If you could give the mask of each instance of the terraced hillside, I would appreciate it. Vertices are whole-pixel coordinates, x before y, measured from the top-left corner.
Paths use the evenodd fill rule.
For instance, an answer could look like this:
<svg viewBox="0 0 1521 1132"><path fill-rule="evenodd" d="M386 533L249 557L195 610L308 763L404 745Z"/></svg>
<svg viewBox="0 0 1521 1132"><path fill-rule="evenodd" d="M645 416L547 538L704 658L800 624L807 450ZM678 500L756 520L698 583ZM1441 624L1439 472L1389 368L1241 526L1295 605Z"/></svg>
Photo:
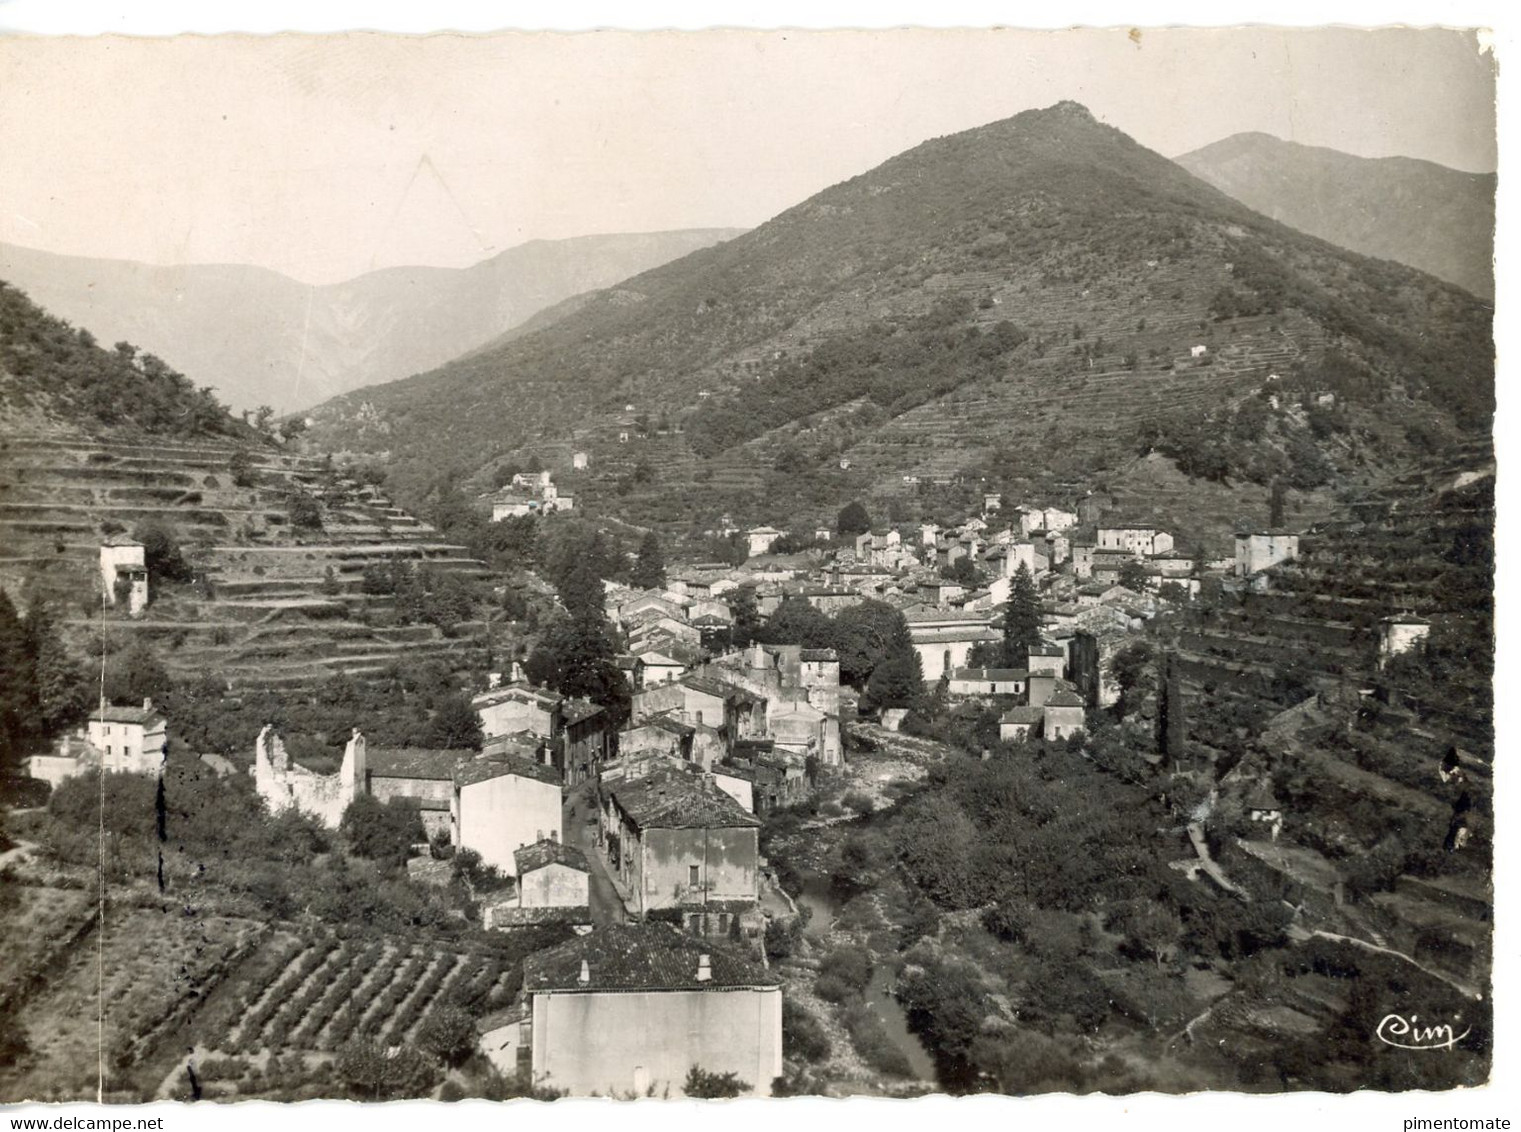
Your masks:
<svg viewBox="0 0 1521 1132"><path fill-rule="evenodd" d="M1312 462L1320 483L1373 485L1417 450L1397 422L1429 418L1439 433L1484 427L1494 398L1489 308L1461 290L1397 265L1365 259L1266 220L1068 102L922 145L794 207L755 231L594 295L552 326L422 375L322 405L314 414L320 444L380 459L400 500L421 501L445 473L486 484L496 466L537 452L557 471L578 448L593 456L579 499L643 523L708 526L721 513L792 524L831 516L845 500L903 495L904 476L1027 481L1037 491L1123 469L1134 456L1141 425L1193 430L1216 449L1191 478L1267 480ZM1231 436L1231 415L1276 376L1302 392L1335 391L1339 426L1331 436L1300 415L1269 436Z"/></svg>
<svg viewBox="0 0 1521 1132"><path fill-rule="evenodd" d="M444 655L460 660L477 658L480 640L468 625L459 636L446 637L438 626L398 623L390 595L364 592L365 567L405 560L436 573L480 578L486 567L369 487L333 474L313 459L216 440L105 439L40 432L7 435L0 450L0 583L17 592L41 590L63 599L74 613L70 625L83 636L97 626L98 549L103 537L159 522L175 533L195 574L195 583L159 594L140 620L108 613L107 627L113 636L145 638L165 646L157 649L173 675L216 674L235 686L272 686L318 680L339 671L359 676L378 673L400 658ZM308 497L317 503L321 528L295 529L291 521L291 498Z"/></svg>
<svg viewBox="0 0 1521 1132"><path fill-rule="evenodd" d="M1493 453L1486 443L1474 441L1341 505L1337 517L1319 524L1301 538L1299 559L1270 570L1271 590L1249 593L1176 614L1170 628L1186 678L1202 693L1249 702L1290 704L1312 692L1378 687L1391 712L1418 737L1424 750L1454 742L1487 761L1493 752ZM1378 661L1378 628L1381 618L1408 613L1432 621L1429 655L1420 665L1398 661L1381 670Z"/></svg>

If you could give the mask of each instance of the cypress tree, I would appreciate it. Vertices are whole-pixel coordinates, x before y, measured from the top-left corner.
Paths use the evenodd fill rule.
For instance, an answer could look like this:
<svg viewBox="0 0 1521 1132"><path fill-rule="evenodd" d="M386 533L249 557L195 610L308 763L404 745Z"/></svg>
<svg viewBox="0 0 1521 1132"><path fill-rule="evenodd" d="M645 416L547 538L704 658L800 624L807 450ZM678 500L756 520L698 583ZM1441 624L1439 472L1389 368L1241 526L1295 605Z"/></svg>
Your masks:
<svg viewBox="0 0 1521 1132"><path fill-rule="evenodd" d="M1174 655L1169 652L1163 660L1158 687L1157 732L1157 749L1160 754L1178 763L1185 754L1186 720L1181 691L1181 677Z"/></svg>
<svg viewBox="0 0 1521 1132"><path fill-rule="evenodd" d="M1000 661L1002 667L1011 668L1019 667L1027 661L1029 651L1041 643L1039 605L1032 576L1022 561L1013 578L1010 595L1002 623L1002 653Z"/></svg>
<svg viewBox="0 0 1521 1132"><path fill-rule="evenodd" d="M653 530L646 534L641 542L632 574L631 580L635 586L643 589L662 588L666 583L666 572L662 549L658 537Z"/></svg>
<svg viewBox="0 0 1521 1132"><path fill-rule="evenodd" d="M28 651L32 667L35 698L35 725L42 738L50 739L84 718L89 706L89 690L85 674L66 652L50 609L39 599L33 603L25 622Z"/></svg>

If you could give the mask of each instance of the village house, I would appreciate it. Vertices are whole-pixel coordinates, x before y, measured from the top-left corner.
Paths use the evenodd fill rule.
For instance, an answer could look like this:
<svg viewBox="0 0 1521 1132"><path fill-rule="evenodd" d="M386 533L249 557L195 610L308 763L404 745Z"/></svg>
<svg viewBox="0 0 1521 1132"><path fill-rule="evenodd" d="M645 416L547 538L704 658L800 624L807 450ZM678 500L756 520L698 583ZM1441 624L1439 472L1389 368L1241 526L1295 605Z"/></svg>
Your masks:
<svg viewBox="0 0 1521 1132"><path fill-rule="evenodd" d="M752 785L752 812L763 815L778 807L792 804L805 798L810 789L804 761L784 751L777 751L772 740L745 740L736 744L735 753L723 762L723 773L731 774L737 771L749 774Z"/></svg>
<svg viewBox="0 0 1521 1132"><path fill-rule="evenodd" d="M559 773L552 767L511 757L474 759L459 766L454 773L450 813L453 841L457 848L475 850L484 864L516 877L515 851L546 838L562 839L562 798Z"/></svg>
<svg viewBox="0 0 1521 1132"><path fill-rule="evenodd" d="M773 545L783 536L784 532L775 528L767 526L762 526L749 529L746 533L748 552L748 556L752 558L761 556L769 553Z"/></svg>
<svg viewBox="0 0 1521 1132"><path fill-rule="evenodd" d="M956 668L951 671L948 683L948 693L954 697L993 696L1000 695L1007 696L1022 695L1025 691L1029 671L1022 669L980 668Z"/></svg>
<svg viewBox="0 0 1521 1132"><path fill-rule="evenodd" d="M631 911L642 916L654 911L676 909L684 916L723 913L724 919L694 924L727 937L735 917L754 910L759 894L758 820L727 793L719 789L711 775L662 769L632 782L616 782L606 789L602 815L602 834L614 873L630 895Z"/></svg>
<svg viewBox="0 0 1521 1132"><path fill-rule="evenodd" d="M1269 835L1271 840L1277 840L1282 828L1283 820L1282 807L1267 784L1261 782L1251 792L1244 803L1249 821L1255 825L1261 825Z"/></svg>
<svg viewBox="0 0 1521 1132"><path fill-rule="evenodd" d="M613 619L621 626L626 626L641 623L641 615L654 610L658 617L685 618L685 611L674 593L669 596L659 590L647 590L638 592L618 603Z"/></svg>
<svg viewBox="0 0 1521 1132"><path fill-rule="evenodd" d="M517 1042L530 1041L531 1080L574 1096L615 1096L678 1095L693 1065L713 1074L732 1074L758 1095L769 1095L772 1081L783 1073L781 980L769 971L724 949L683 934L669 924L604 925L558 946L529 955L524 962L523 994L530 1008L526 1036L523 1022L498 1018L489 1035L502 1047L495 1055L516 1060L519 1044L502 1040L516 1026Z"/></svg>
<svg viewBox="0 0 1521 1132"><path fill-rule="evenodd" d="M1431 623L1426 619L1407 614L1384 617L1379 623L1378 666L1382 669L1389 659L1414 650L1429 638Z"/></svg>
<svg viewBox="0 0 1521 1132"><path fill-rule="evenodd" d="M637 662L635 688L650 687L678 680L687 671L687 665L680 660L652 649L648 649L633 655L633 660Z"/></svg>
<svg viewBox="0 0 1521 1132"><path fill-rule="evenodd" d="M29 757L23 761L27 775L55 786L68 778L99 767L109 772L160 774L167 754L167 719L153 707L152 699L145 699L140 707L112 706L94 710L85 725L60 738L51 751Z"/></svg>
<svg viewBox="0 0 1521 1132"><path fill-rule="evenodd" d="M732 607L727 603L711 597L701 597L694 595L692 600L685 613L687 620L694 625L701 618L711 618L727 624L733 623Z"/></svg>
<svg viewBox="0 0 1521 1132"><path fill-rule="evenodd" d="M293 807L334 830L338 827L344 812L354 799L367 791L367 751L364 736L355 728L347 744L339 771L330 775L319 774L293 762L287 753L283 742L272 726L264 726L255 742L254 777L256 790L273 815Z"/></svg>
<svg viewBox="0 0 1521 1132"><path fill-rule="evenodd" d="M488 737L522 734L530 734L549 740L557 738L561 731L563 697L546 689L532 687L525 680L495 687L472 698L472 706L480 720L483 734Z"/></svg>
<svg viewBox="0 0 1521 1132"><path fill-rule="evenodd" d="M984 555L985 562L999 577L1013 577L1017 572L1022 564L1033 578L1046 569L1046 563L1037 561L1038 556L1036 547L1032 542L1020 540L993 546Z"/></svg>
<svg viewBox="0 0 1521 1132"><path fill-rule="evenodd" d="M99 553L99 563L104 601L109 605L124 604L130 616L137 617L143 612L149 602L149 580L145 560L145 548L141 542L121 536L111 536L102 543Z"/></svg>
<svg viewBox="0 0 1521 1132"><path fill-rule="evenodd" d="M1010 709L1001 716L999 722L999 741L1008 742L1024 741L1040 733L1045 710L1039 707L1020 706Z"/></svg>
<svg viewBox="0 0 1521 1132"><path fill-rule="evenodd" d="M986 612L946 610L923 611L911 610L904 615L909 625L912 643L920 658L922 675L925 683L934 683L956 667L966 667L972 650L976 645L998 641L1000 635L991 628Z"/></svg>
<svg viewBox="0 0 1521 1132"><path fill-rule="evenodd" d="M691 762L693 758L693 744L694 728L667 715L656 715L639 724L627 728L619 733L618 746L619 762L626 762L656 755L681 762Z"/></svg>
<svg viewBox="0 0 1521 1132"><path fill-rule="evenodd" d="M1071 544L1071 558L1074 576L1081 580L1087 580L1091 578L1093 563L1093 559L1097 549L1094 544L1074 540Z"/></svg>
<svg viewBox="0 0 1521 1132"><path fill-rule="evenodd" d="M832 616L842 610L862 603L865 599L864 595L852 589L831 587L805 588L801 593L802 598L812 607L827 615Z"/></svg>
<svg viewBox="0 0 1521 1132"><path fill-rule="evenodd" d="M1082 732L1085 728L1085 714L1083 700L1073 691L1063 689L1055 692L1044 704L1043 737L1054 740L1063 739Z"/></svg>
<svg viewBox="0 0 1521 1132"><path fill-rule="evenodd" d="M1148 565L1157 570L1164 578L1173 579L1186 578L1195 571L1196 561L1193 556L1174 550L1153 557Z"/></svg>
<svg viewBox="0 0 1521 1132"><path fill-rule="evenodd" d="M449 833L451 828L450 811L455 769L463 752L447 750L369 748L366 757L366 791L382 803L398 800L418 810L425 832L430 839L440 832Z"/></svg>
<svg viewBox="0 0 1521 1132"><path fill-rule="evenodd" d="M984 516L1001 511L1002 498L1001 493L983 493L982 512Z"/></svg>
<svg viewBox="0 0 1521 1132"><path fill-rule="evenodd" d="M1057 507L1047 507L1042 511L1043 519L1042 527L1049 533L1053 533L1065 531L1077 525L1079 517L1076 513Z"/></svg>
<svg viewBox="0 0 1521 1132"><path fill-rule="evenodd" d="M712 775L715 785L751 813L757 813L754 786L756 774L752 767L734 765L725 759L714 763L708 772Z"/></svg>
<svg viewBox="0 0 1521 1132"><path fill-rule="evenodd" d="M691 648L700 647L701 632L679 617L658 615L653 611L646 611L637 615L627 634L631 649L637 652L640 646L660 648L664 642L676 642Z"/></svg>
<svg viewBox="0 0 1521 1132"><path fill-rule="evenodd" d="M731 741L741 730L741 709L748 715L753 715L753 697L743 697L737 689L696 675L688 675L678 681L641 689L632 696L632 723L639 725L658 715L671 715L688 725L703 725L722 731ZM755 730L753 721L747 718L744 729L747 734Z"/></svg>
<svg viewBox="0 0 1521 1132"><path fill-rule="evenodd" d="M587 908L589 904L589 864L580 850L555 838L546 838L514 851L517 880L517 900L521 907Z"/></svg>
<svg viewBox="0 0 1521 1132"><path fill-rule="evenodd" d="M757 643L743 650L726 654L702 670L703 675L727 686L742 689L764 701L766 718L763 728L742 732L736 739L766 734L784 740L784 746L793 744L805 722L796 713L787 718L783 734L778 735L771 715L779 711L789 711L798 703L813 707L823 716L820 746L813 752L829 767L844 761L840 732L839 656L831 649L805 649L798 645L764 646Z"/></svg>
<svg viewBox="0 0 1521 1132"><path fill-rule="evenodd" d="M582 697L564 702L562 709L564 727L562 735L563 749L561 769L564 783L573 787L594 774L599 766L609 758L613 746L606 710Z"/></svg>
<svg viewBox="0 0 1521 1132"><path fill-rule="evenodd" d="M826 733L826 714L804 700L770 704L767 713L767 737L772 740L776 747L804 757L811 756L824 760Z"/></svg>
<svg viewBox="0 0 1521 1132"><path fill-rule="evenodd" d="M1148 525L1102 525L1097 528L1097 550L1122 551L1135 557L1150 557L1173 550L1173 539L1170 533Z"/></svg>
<svg viewBox="0 0 1521 1132"><path fill-rule="evenodd" d="M491 1065L500 1073L509 1078L526 1076L530 1074L531 1009L527 1003L520 1003L506 1009L491 1012L481 1017L476 1024L479 1032L478 1049Z"/></svg>
<svg viewBox="0 0 1521 1132"><path fill-rule="evenodd" d="M1027 669L1032 674L1041 674L1060 677L1064 674L1065 664L1065 652L1060 645L1042 643L1027 650Z"/></svg>
<svg viewBox="0 0 1521 1132"><path fill-rule="evenodd" d="M1248 577L1278 564L1296 559L1298 555L1299 536L1295 533L1280 529L1238 532L1235 537L1235 552L1234 569L1236 577Z"/></svg>

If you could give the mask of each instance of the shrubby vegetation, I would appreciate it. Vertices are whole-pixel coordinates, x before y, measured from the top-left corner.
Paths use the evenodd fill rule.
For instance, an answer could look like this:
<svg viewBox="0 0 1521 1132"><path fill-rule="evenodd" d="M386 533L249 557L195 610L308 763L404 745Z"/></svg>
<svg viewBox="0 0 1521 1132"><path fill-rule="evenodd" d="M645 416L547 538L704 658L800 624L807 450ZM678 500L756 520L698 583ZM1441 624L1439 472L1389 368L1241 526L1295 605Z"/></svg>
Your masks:
<svg viewBox="0 0 1521 1132"><path fill-rule="evenodd" d="M18 379L33 397L52 398L66 413L102 426L128 426L154 433L173 433L178 436L213 435L251 437L253 431L230 417L209 387L200 389L152 354L142 354L128 342L117 343L111 352L100 347L92 335L44 312L13 286L0 282L0 369Z"/></svg>

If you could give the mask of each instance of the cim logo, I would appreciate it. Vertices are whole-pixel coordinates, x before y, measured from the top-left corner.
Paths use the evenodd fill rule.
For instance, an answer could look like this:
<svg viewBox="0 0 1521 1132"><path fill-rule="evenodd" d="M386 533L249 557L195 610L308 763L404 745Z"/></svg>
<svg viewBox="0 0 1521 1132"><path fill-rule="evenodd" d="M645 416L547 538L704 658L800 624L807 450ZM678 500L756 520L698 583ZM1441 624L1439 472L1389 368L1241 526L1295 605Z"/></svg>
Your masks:
<svg viewBox="0 0 1521 1132"><path fill-rule="evenodd" d="M1398 1048L1412 1050L1451 1049L1471 1032L1471 1027L1456 1035L1453 1025L1443 1024L1421 1026L1417 1015L1411 1015L1408 1020L1397 1014L1388 1014L1380 1021L1374 1035L1385 1044Z"/></svg>

